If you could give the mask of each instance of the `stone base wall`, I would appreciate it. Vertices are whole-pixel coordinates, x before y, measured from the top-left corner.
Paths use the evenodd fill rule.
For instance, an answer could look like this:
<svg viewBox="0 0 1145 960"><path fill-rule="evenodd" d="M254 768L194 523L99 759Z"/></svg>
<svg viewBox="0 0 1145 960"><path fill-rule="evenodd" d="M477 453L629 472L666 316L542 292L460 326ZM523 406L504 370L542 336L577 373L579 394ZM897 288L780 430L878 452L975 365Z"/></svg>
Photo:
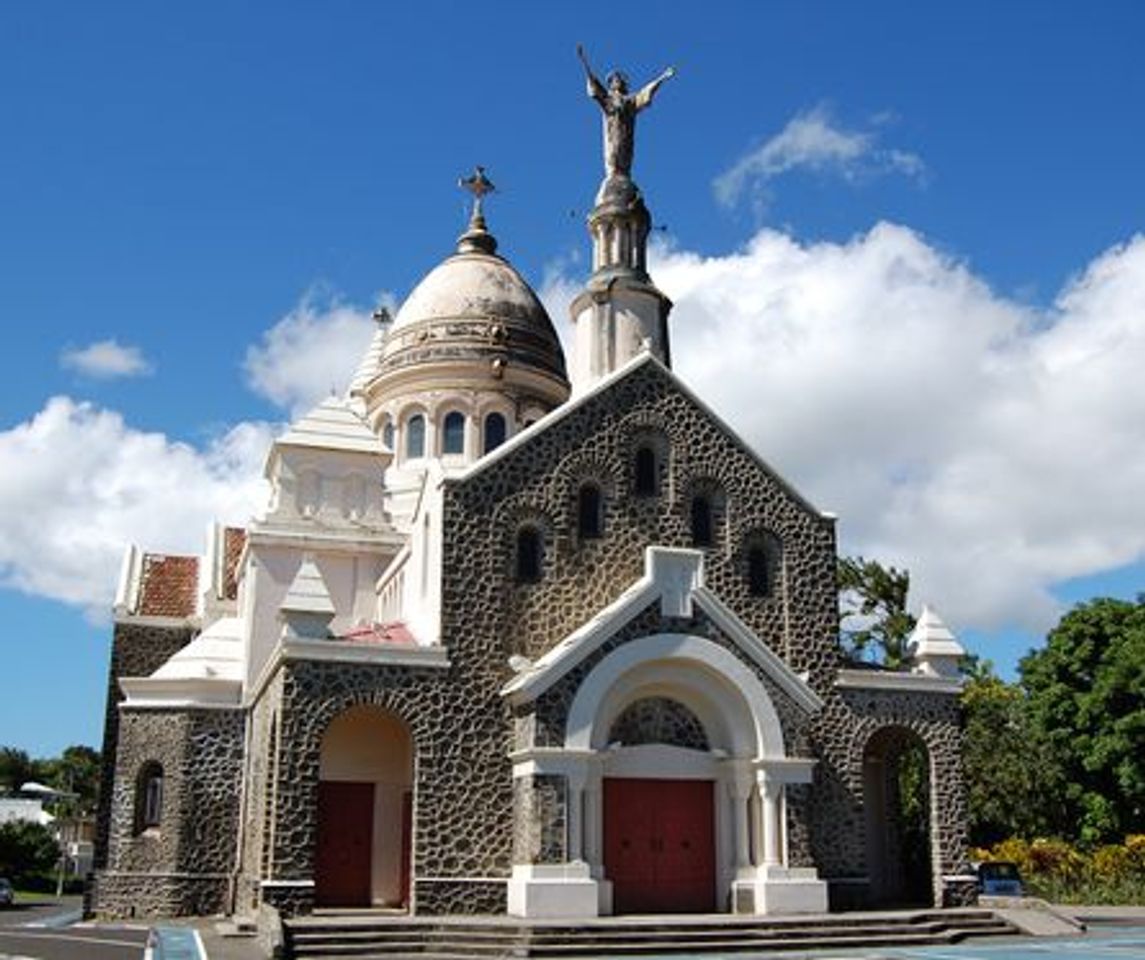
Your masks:
<svg viewBox="0 0 1145 960"><path fill-rule="evenodd" d="M488 914L503 915L507 912L507 881L491 880L416 880L414 884L414 909L417 914L440 916L453 914L470 915Z"/></svg>
<svg viewBox="0 0 1145 960"><path fill-rule="evenodd" d="M204 916L229 912L230 877L221 875L144 873L119 873L107 871L96 875L92 885L94 914L103 919L126 919L148 917Z"/></svg>

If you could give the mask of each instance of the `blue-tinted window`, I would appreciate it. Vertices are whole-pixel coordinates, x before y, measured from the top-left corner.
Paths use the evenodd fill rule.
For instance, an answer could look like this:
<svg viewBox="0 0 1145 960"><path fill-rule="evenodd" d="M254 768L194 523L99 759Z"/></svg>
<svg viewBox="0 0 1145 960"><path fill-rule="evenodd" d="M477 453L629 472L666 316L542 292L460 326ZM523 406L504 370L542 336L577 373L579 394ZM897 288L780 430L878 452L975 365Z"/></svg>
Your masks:
<svg viewBox="0 0 1145 960"><path fill-rule="evenodd" d="M425 419L423 415L417 414L408 419L406 425L406 441L405 446L407 459L423 457L425 453Z"/></svg>
<svg viewBox="0 0 1145 960"><path fill-rule="evenodd" d="M484 422L484 452L488 453L500 446L506 440L507 428L506 419L502 414L494 412L487 415Z"/></svg>
<svg viewBox="0 0 1145 960"><path fill-rule="evenodd" d="M463 414L454 410L446 415L443 423L442 454L464 454L465 426L465 419Z"/></svg>

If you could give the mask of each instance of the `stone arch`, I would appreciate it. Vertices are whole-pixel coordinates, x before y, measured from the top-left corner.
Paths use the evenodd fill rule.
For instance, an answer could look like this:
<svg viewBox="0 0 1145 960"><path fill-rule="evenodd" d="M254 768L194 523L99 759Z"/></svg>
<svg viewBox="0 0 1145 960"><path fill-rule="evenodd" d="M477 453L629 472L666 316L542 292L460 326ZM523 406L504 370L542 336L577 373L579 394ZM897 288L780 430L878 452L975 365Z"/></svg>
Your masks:
<svg viewBox="0 0 1145 960"><path fill-rule="evenodd" d="M738 548L735 558L737 570L742 580L747 586L748 595L758 599L777 596L783 559L783 547L781 539L769 528L760 525L756 525L746 529L738 539ZM757 577L762 577L762 586L756 583Z"/></svg>
<svg viewBox="0 0 1145 960"><path fill-rule="evenodd" d="M315 896L317 905L340 906L405 906L409 904L414 770L414 747L409 728L396 713L370 704L355 704L335 714L324 727L319 747L314 864Z"/></svg>
<svg viewBox="0 0 1145 960"><path fill-rule="evenodd" d="M933 754L923 735L910 725L893 723L876 726L863 738L859 772L862 789L866 863L871 904L882 906L906 906L933 905L935 901L937 850L933 827L933 811L935 802Z"/></svg>
<svg viewBox="0 0 1145 960"><path fill-rule="evenodd" d="M141 764L136 774L134 786L134 804L133 825L134 833L138 835L147 831L160 829L164 818L165 794L165 773L163 764L152 757Z"/></svg>

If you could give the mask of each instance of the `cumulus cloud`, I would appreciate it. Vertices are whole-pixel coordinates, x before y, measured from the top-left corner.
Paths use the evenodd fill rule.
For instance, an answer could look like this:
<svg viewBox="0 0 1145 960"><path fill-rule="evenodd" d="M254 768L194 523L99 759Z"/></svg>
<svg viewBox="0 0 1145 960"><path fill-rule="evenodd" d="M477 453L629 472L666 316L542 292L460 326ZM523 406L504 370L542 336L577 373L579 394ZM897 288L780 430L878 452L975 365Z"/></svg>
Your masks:
<svg viewBox="0 0 1145 960"><path fill-rule="evenodd" d="M111 379L144 375L152 373L152 367L138 347L119 344L114 338L95 342L86 347L80 348L69 347L61 352L60 363L63 368L73 370L85 376L100 379Z"/></svg>
<svg viewBox="0 0 1145 960"><path fill-rule="evenodd" d="M363 357L375 330L370 311L343 303L318 291L309 291L293 309L264 334L260 342L248 349L244 364L248 383L254 391L295 415L304 413L330 394L344 392ZM388 307L393 305L389 297L383 297Z"/></svg>
<svg viewBox="0 0 1145 960"><path fill-rule="evenodd" d="M1050 590L1064 579L1111 570L1145 556L1145 319L1145 236L1099 255L1045 310L999 295L966 266L905 227L884 223L846 243L802 243L786 233L763 229L742 251L709 257L663 246L653 251L651 268L656 281L673 300L673 355L677 371L759 454L821 508L840 514L840 547L911 570L915 603L930 601L958 628L1043 630L1060 612Z"/></svg>
<svg viewBox="0 0 1145 960"><path fill-rule="evenodd" d="M713 187L718 202L727 207L735 206L747 193L758 210L765 207L768 199L767 184L777 177L797 169L838 175L847 180L893 172L917 179L925 176L925 163L912 152L880 146L878 127L885 125L885 118L875 117L867 129L848 130L837 124L824 103L794 116L780 132L744 156L714 180Z"/></svg>
<svg viewBox="0 0 1145 960"><path fill-rule="evenodd" d="M272 433L266 424L243 423L213 440L203 450L128 426L119 414L57 395L32 418L0 433L0 585L84 607L97 617L109 610L125 543L136 542L156 552L198 553L204 548L206 524L215 519L243 524L266 502L260 468Z"/></svg>

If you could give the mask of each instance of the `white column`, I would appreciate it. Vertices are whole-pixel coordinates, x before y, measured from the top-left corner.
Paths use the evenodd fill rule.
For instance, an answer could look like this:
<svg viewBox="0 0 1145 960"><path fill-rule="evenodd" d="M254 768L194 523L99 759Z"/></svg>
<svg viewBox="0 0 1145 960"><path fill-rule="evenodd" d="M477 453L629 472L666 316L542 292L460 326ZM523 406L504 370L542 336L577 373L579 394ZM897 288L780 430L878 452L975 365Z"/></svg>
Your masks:
<svg viewBox="0 0 1145 960"><path fill-rule="evenodd" d="M585 789L585 777L583 773L568 775L567 782L566 813L568 828L568 847L566 858L568 862L584 860L584 824L583 817Z"/></svg>
<svg viewBox="0 0 1145 960"><path fill-rule="evenodd" d="M750 833L748 818L748 803L752 790L751 779L738 769L728 785L733 807L733 832L734 864L737 874L745 873L751 866Z"/></svg>
<svg viewBox="0 0 1145 960"><path fill-rule="evenodd" d="M781 841L782 825L780 821L781 801L783 786L763 776L760 783L760 790L762 802L763 840L763 866L780 865L782 861L781 854Z"/></svg>

